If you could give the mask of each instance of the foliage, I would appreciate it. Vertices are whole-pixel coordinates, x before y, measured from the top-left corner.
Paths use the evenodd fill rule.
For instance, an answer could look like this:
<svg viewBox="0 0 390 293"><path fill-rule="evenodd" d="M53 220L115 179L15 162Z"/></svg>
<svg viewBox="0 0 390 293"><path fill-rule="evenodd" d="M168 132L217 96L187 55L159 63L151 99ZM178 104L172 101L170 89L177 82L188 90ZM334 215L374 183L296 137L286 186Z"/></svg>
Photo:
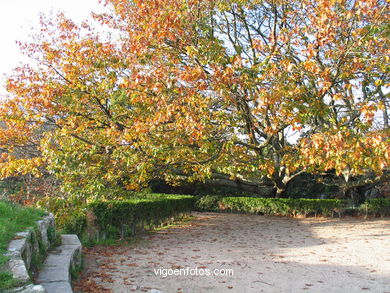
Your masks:
<svg viewBox="0 0 390 293"><path fill-rule="evenodd" d="M40 219L45 214L43 211L31 208L22 207L5 201L0 201L0 269L2 268L5 263L6 263L7 259L4 255L7 249L9 243L13 238L16 232L20 232L25 230L36 225L36 221ZM0 270L0 283L0 289L5 289L16 285L15 281L12 279L12 275L8 272Z"/></svg>
<svg viewBox="0 0 390 293"><path fill-rule="evenodd" d="M196 188L194 192L195 195L205 196L206 195L230 196L255 196L256 194L242 190L233 187L220 185L221 186L213 186L212 184L206 185L208 184L199 184Z"/></svg>
<svg viewBox="0 0 390 293"><path fill-rule="evenodd" d="M41 199L37 202L37 205L51 212L55 215L56 227L64 233L73 233L79 235L83 233L86 227L86 200L83 198L72 197L52 196L48 196Z"/></svg>
<svg viewBox="0 0 390 293"><path fill-rule="evenodd" d="M12 177L0 181L0 196L2 196L6 199L12 202L25 206L34 206L37 202L43 198L52 196L54 194L60 195L64 194L60 190L60 185L58 181L55 177L46 174L38 178L31 176L31 174L22 176Z"/></svg>
<svg viewBox="0 0 390 293"><path fill-rule="evenodd" d="M193 196L157 194L149 194L142 198L129 200L96 201L89 204L88 207L95 215L99 226L101 229L109 234L117 234L112 236L118 236L119 233L122 239L128 234L128 230L132 230L132 234L135 233L134 229L137 224L141 224L144 228L145 225L157 225L177 215L189 212L193 209L194 201Z"/></svg>
<svg viewBox="0 0 390 293"><path fill-rule="evenodd" d="M296 199L288 198L290 199L260 198L236 197L225 197L218 202L220 211L230 211L248 213L252 213L268 215L295 216L319 215L328 216L333 216L334 212L341 210L342 206L342 201L334 199Z"/></svg>
<svg viewBox="0 0 390 293"><path fill-rule="evenodd" d="M368 200L360 206L360 211L367 216L368 215L378 216L379 215L383 217L384 216L390 216L390 199L388 198L378 198L374 199L370 199Z"/></svg>
<svg viewBox="0 0 390 293"><path fill-rule="evenodd" d="M31 173L39 177L44 166L62 181L66 191L85 196L142 188L151 178L162 177L171 182L183 180L202 180L216 172L236 177L259 178L265 175L273 182L278 197L284 192L289 181L302 172L320 172L332 169L348 181L353 176L370 172L379 174L389 166L388 94L385 90L389 83L389 22L387 2L382 0L362 1L295 0L291 1L221 0L148 0L144 1L106 0L113 12L93 17L117 33L104 36L85 21L79 26L60 13L56 19L42 18L41 34L36 36L33 43L21 44L22 51L38 62L37 66L26 65L17 69L8 80L7 88L13 98L1 100L0 120L5 122L0 129L0 148L5 150L0 157L0 177ZM375 128L375 115L382 110L384 123Z"/></svg>
<svg viewBox="0 0 390 293"><path fill-rule="evenodd" d="M105 216L99 212L96 215L92 216L91 223L88 223L89 212L95 213L95 209L100 211L100 207L104 207L108 203L112 203L116 206L122 202L130 205L133 203L145 201L162 201L166 200L171 201L182 196L178 195L160 194L151 194L147 189L141 192L135 192L123 191L117 194L111 195L109 198L99 197L99 199L87 199L83 197L73 196L56 196L44 197L37 202L38 206L50 211L55 215L57 229L64 233L74 233L89 241L88 229L93 229L97 227L88 227L88 225L94 225L95 219L97 217L103 216L103 219L98 218L96 219L99 225L103 225L102 228L107 229L108 234L114 234L119 231L115 225L107 224L102 224ZM157 211L155 206L153 211L161 215L161 219L164 219L166 213L172 213L172 208L169 204L160 206L159 206ZM127 220L132 221L132 215L130 213ZM126 221L126 214L123 214L124 219L121 221ZM143 211L138 211L139 207L134 209L136 209L138 214ZM178 202L173 206L178 208ZM168 211L163 211L164 207L166 207ZM148 214L144 211L146 216Z"/></svg>
<svg viewBox="0 0 390 293"><path fill-rule="evenodd" d="M23 186L21 182L16 181L16 180L9 179L7 180L0 180L0 193L1 195L10 194L17 194L21 190Z"/></svg>
<svg viewBox="0 0 390 293"><path fill-rule="evenodd" d="M219 203L222 198L222 196L216 195L205 195L203 196L197 197L195 204L195 209L201 211L210 211L214 212L215 211L219 211Z"/></svg>

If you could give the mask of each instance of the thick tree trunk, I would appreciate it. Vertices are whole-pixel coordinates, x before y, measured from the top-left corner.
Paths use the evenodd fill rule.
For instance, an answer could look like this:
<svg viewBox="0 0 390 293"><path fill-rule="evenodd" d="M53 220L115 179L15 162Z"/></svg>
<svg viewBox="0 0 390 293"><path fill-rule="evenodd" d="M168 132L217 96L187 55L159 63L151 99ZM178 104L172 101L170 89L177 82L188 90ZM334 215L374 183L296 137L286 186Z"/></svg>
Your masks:
<svg viewBox="0 0 390 293"><path fill-rule="evenodd" d="M293 179L304 172L304 170L302 170L294 174L290 175L291 174L286 174L282 168L280 172L274 172L270 178L274 185L275 193L275 198L279 198L284 197L288 185L291 181Z"/></svg>
<svg viewBox="0 0 390 293"><path fill-rule="evenodd" d="M276 187L275 199L276 198L281 198L286 190L285 188L280 188Z"/></svg>
<svg viewBox="0 0 390 293"><path fill-rule="evenodd" d="M287 188L287 185L290 180L285 180L289 178L281 178L280 176L276 175L276 176L274 175L272 180L274 184L275 192L275 198L279 198L283 197L285 192Z"/></svg>

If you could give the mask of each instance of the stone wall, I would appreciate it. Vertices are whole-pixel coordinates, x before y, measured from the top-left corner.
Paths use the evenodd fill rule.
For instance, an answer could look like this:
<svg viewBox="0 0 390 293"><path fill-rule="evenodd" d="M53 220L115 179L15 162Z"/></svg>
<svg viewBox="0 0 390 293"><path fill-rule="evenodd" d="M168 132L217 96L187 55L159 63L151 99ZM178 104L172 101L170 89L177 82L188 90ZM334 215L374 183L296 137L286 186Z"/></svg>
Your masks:
<svg viewBox="0 0 390 293"><path fill-rule="evenodd" d="M43 262L48 250L53 244L56 238L55 231L55 224L54 217L51 213L49 216L45 216L42 220L38 221L36 226L24 232L17 233L15 239L9 243L8 250L5 255L10 258L7 264L9 270L15 279L23 283L27 284L32 282L33 270L39 264L36 262ZM9 291L12 292L45 292L45 290L38 285L26 285L28 286Z"/></svg>

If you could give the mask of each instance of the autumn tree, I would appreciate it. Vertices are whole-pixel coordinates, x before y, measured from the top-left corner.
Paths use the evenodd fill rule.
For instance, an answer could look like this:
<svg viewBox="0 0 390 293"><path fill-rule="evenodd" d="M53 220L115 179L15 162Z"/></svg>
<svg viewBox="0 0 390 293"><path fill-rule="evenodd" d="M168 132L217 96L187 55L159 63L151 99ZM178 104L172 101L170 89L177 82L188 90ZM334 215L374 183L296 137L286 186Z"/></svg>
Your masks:
<svg viewBox="0 0 390 293"><path fill-rule="evenodd" d="M180 179L193 180L203 179L219 173L256 182L265 175L274 183L276 196L281 196L290 180L303 172L333 171L346 177L371 172L379 174L389 166L388 121L389 43L388 2L378 0L356 1L327 0L275 1L240 0L228 1L194 0L158 0L136 1L110 0L105 3L112 8L112 13L94 15L95 19L115 33L110 37L94 30L86 22L78 26L61 14L54 20L42 19L42 33L32 44L21 44L22 49L38 63L34 66L28 65L17 69L8 82L8 90L14 97L2 103L0 114L6 125L0 136L0 147L12 150L2 160L2 177L17 172L38 172L37 167L43 164L60 178L71 192L91 195L126 189L135 189L157 176L173 181ZM38 142L42 155L18 162L11 155L16 141L25 142L31 133L41 129L43 125L50 125L50 129ZM383 112L383 125L378 129L371 127L379 110Z"/></svg>

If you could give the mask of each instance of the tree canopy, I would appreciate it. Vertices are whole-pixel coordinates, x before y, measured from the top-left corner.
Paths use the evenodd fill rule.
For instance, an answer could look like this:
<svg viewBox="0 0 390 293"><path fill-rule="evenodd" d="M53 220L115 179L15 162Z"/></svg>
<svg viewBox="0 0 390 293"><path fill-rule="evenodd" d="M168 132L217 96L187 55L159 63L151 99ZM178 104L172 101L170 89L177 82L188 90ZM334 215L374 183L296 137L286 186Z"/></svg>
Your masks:
<svg viewBox="0 0 390 293"><path fill-rule="evenodd" d="M29 173L37 175L45 168L59 177L70 192L91 195L114 189L137 189L153 178L160 177L173 182L180 179L201 180L216 172L255 181L266 175L273 183L277 196L282 194L290 180L302 172L314 173L331 170L348 180L352 176L368 173L380 174L389 167L390 155L388 118L389 96L389 5L387 0L292 0L216 0L106 0L113 12L93 16L102 25L109 28L111 33L103 33L86 22L78 25L60 13L55 19L41 18L41 34L36 36L33 43L21 44L22 50L37 62L16 69L6 87L13 97L0 102L0 118L4 123L0 130L0 148L6 150L0 157L0 177ZM35 145L37 152L17 156L16 149Z"/></svg>

